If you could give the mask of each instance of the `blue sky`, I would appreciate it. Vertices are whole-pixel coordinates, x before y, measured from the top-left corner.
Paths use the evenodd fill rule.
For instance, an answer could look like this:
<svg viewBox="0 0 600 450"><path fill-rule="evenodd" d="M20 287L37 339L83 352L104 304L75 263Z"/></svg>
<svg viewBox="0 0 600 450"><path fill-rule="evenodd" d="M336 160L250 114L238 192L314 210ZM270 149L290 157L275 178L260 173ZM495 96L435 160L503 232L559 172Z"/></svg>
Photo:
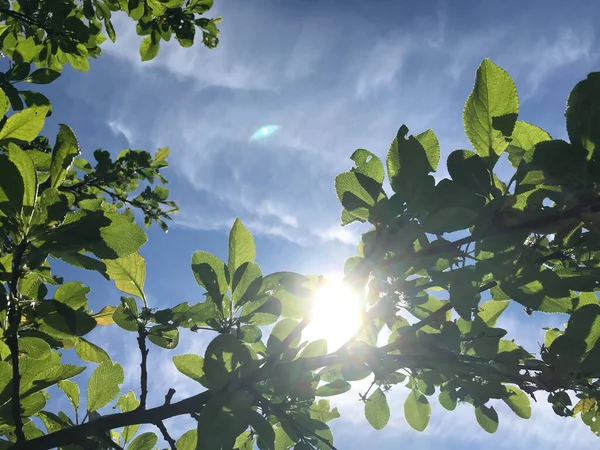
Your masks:
<svg viewBox="0 0 600 450"><path fill-rule="evenodd" d="M69 69L45 91L55 106L50 128L58 121L73 126L86 156L99 146L114 152L129 147L153 151L160 146L171 146L169 177L172 196L182 207L167 236L153 228L143 252L148 266L146 289L152 305L162 307L203 299L189 269L191 253L199 248L225 257L228 229L238 215L257 237L258 261L264 272L291 270L306 273L339 274L344 260L355 253L360 229L339 227L340 208L333 186L334 175L349 168L349 155L357 148L367 148L383 158L399 126L405 123L414 135L432 127L440 140L443 156L456 149L469 147L461 125L462 109L480 61L487 56L513 75L521 97L521 119L540 125L557 138L565 137L563 111L570 88L599 66L598 37L593 25L600 20L600 5L581 1L423 2L303 0L215 1L214 16L222 15L221 44L212 52L197 45L189 50L164 44L156 61L139 63L139 39L128 21L116 19L117 44L106 43L101 57L86 75ZM385 431L374 432L364 420L355 392L336 401L343 417L332 423L338 448L466 448L480 445L490 449L519 448L567 448L600 442L579 420L556 418L543 398L535 405L533 418L526 422L500 406L500 429L492 436L478 428L471 407L460 407L451 414L434 405L430 426L423 434L410 429L402 417L403 388L391 393L392 419ZM203 351L208 336L185 334L179 347L171 353L152 347L152 403L160 403L168 386L177 388L177 398L195 393L199 389L179 375L169 362L171 355ZM134 334L104 329L94 332L96 339L105 343L129 373L126 385L136 389L138 357ZM563 317L529 318L514 307L502 324L533 351L543 339L542 323L560 324ZM74 279L84 278L92 287L92 305L97 309L105 303L118 304L118 291L94 274L68 271ZM264 124L279 124L280 130L268 138L250 142L249 137ZM185 420L171 423L180 432L185 431Z"/></svg>

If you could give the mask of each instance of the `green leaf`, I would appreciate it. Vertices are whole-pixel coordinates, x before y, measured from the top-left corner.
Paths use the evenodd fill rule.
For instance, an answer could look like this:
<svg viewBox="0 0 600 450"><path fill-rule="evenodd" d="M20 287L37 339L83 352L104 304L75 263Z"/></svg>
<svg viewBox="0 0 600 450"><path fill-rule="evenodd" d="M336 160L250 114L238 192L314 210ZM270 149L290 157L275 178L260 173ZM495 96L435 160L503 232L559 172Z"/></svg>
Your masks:
<svg viewBox="0 0 600 450"><path fill-rule="evenodd" d="M448 171L452 178L457 184L461 185L470 190L487 196L491 192L492 186L492 181L490 173L487 168L486 162L480 156L473 152L468 150L456 150L449 155L447 162Z"/></svg>
<svg viewBox="0 0 600 450"><path fill-rule="evenodd" d="M245 263L253 263L255 258L256 252L253 236L245 227L239 218L236 218L229 235L228 269L231 274L235 274L238 268Z"/></svg>
<svg viewBox="0 0 600 450"><path fill-rule="evenodd" d="M527 162L531 162L531 161L535 147L538 143L551 140L551 136L544 130L534 125L518 120L515 125L512 135L509 147L507 148L508 158L513 167L517 168L521 160Z"/></svg>
<svg viewBox="0 0 600 450"><path fill-rule="evenodd" d="M46 84L50 83L58 78L61 74L60 72L47 68L41 68L36 70L23 80L24 82L28 82L36 84Z"/></svg>
<svg viewBox="0 0 600 450"><path fill-rule="evenodd" d="M52 114L52 106L49 99L41 93L33 91L27 90L20 90L19 93L27 106L27 107L32 108L30 107L44 106L49 108L46 117L50 117Z"/></svg>
<svg viewBox="0 0 600 450"><path fill-rule="evenodd" d="M570 141L574 145L582 147L587 151L588 155L597 155L597 152L600 147L600 132L596 125L600 119L600 103L598 99L600 95L600 72L593 72L588 75L586 79L580 82L574 87L569 96L567 103L566 115L567 121L567 129Z"/></svg>
<svg viewBox="0 0 600 450"><path fill-rule="evenodd" d="M379 199L384 197L382 188L382 184L384 177L384 171L383 166L379 158L367 150L361 149L357 149L350 158L355 162L355 167L348 172L343 173L337 176L335 180L336 193L340 202L345 209L342 215L344 225L356 220L363 222L368 219L370 211Z"/></svg>
<svg viewBox="0 0 600 450"><path fill-rule="evenodd" d="M28 358L35 359L43 359L49 356L51 349L48 343L42 339L34 337L19 337L18 342L18 346L19 352L25 354Z"/></svg>
<svg viewBox="0 0 600 450"><path fill-rule="evenodd" d="M199 285L205 289L215 302L220 305L221 297L227 293L229 282L229 273L223 261L217 257L209 253L202 251L195 251L192 257L192 269L195 278Z"/></svg>
<svg viewBox="0 0 600 450"><path fill-rule="evenodd" d="M10 107L10 101L3 90L1 88L0 90L0 116L4 116L9 111Z"/></svg>
<svg viewBox="0 0 600 450"><path fill-rule="evenodd" d="M90 315L82 311L76 310L55 300L47 300L39 304L38 309L41 317L39 330L60 338L78 336L84 336L96 327L96 322Z"/></svg>
<svg viewBox="0 0 600 450"><path fill-rule="evenodd" d="M150 432L146 432L141 434L134 439L128 446L128 450L152 450L158 441L158 437L154 433Z"/></svg>
<svg viewBox="0 0 600 450"><path fill-rule="evenodd" d="M243 308L240 319L241 322L261 326L269 325L275 322L281 314L282 310L281 302L277 298L271 297L261 299L246 303Z"/></svg>
<svg viewBox="0 0 600 450"><path fill-rule="evenodd" d="M110 358L106 351L100 347L82 338L78 338L76 341L75 348L77 355L83 360L88 362L101 363L106 361L110 361Z"/></svg>
<svg viewBox="0 0 600 450"><path fill-rule="evenodd" d="M66 305L75 310L82 308L87 309L87 295L90 291L90 287L84 286L82 282L68 282L59 286L56 290L53 297L57 301Z"/></svg>
<svg viewBox="0 0 600 450"><path fill-rule="evenodd" d="M264 446L260 446L260 448L264 448L270 450L274 450L275 446L275 434L272 426L262 415L255 411L251 411L249 418L249 424L255 431L258 435L261 441Z"/></svg>
<svg viewBox="0 0 600 450"><path fill-rule="evenodd" d="M355 165L354 171L374 180L380 184L384 182L385 173L383 165L380 159L375 154L364 149L358 149L349 157L354 161Z"/></svg>
<svg viewBox="0 0 600 450"><path fill-rule="evenodd" d="M142 41L140 48L140 55L142 61L147 61L151 60L156 57L159 51L160 47L160 39L156 38L154 32L153 34L145 37Z"/></svg>
<svg viewBox="0 0 600 450"><path fill-rule="evenodd" d="M477 295L480 286L478 277L472 267L465 267L451 272L450 286L449 290L450 296L450 301L459 315L465 320L471 321L472 309L474 308Z"/></svg>
<svg viewBox="0 0 600 450"><path fill-rule="evenodd" d="M163 147L158 149L153 159L156 162L161 162L166 160L170 153L170 148L168 147ZM192 431L196 431L194 430L189 430Z"/></svg>
<svg viewBox="0 0 600 450"><path fill-rule="evenodd" d="M236 307L242 306L248 301L254 298L258 293L262 285L262 273L259 266L251 262L246 262L239 266L236 270L232 277L231 289L232 291L232 298Z"/></svg>
<svg viewBox="0 0 600 450"><path fill-rule="evenodd" d="M118 400L114 407L115 408L120 407L121 412L127 412L135 410L140 404L140 401L136 397L134 391L128 391L127 394L122 395ZM124 426L122 434L125 445L132 439L137 432L140 426L139 424Z"/></svg>
<svg viewBox="0 0 600 450"><path fill-rule="evenodd" d="M425 430L429 422L431 414L431 407L426 397L417 390L413 389L406 399L404 405L404 415L407 422L412 428L420 432Z"/></svg>
<svg viewBox="0 0 600 450"><path fill-rule="evenodd" d="M515 386L507 385L505 387L508 397L503 399L505 403L509 406L516 415L522 418L527 419L531 418L531 409L529 397L522 391Z"/></svg>
<svg viewBox="0 0 600 450"><path fill-rule="evenodd" d="M92 374L88 382L87 393L88 404L87 409L89 412L98 410L107 404L117 396L120 390L120 385L124 380L124 373L122 367L117 363L113 363L109 361L105 361L100 364Z"/></svg>
<svg viewBox="0 0 600 450"><path fill-rule="evenodd" d="M390 182L399 174L417 177L420 177L436 170L440 157L440 151L439 144L432 130L428 130L416 137L412 136L406 137L409 130L406 125L402 125L399 130L396 137L392 143L389 150L386 163Z"/></svg>
<svg viewBox="0 0 600 450"><path fill-rule="evenodd" d="M48 106L35 106L15 113L10 116L0 131L0 141L9 140L13 140L21 142L29 142L35 139L40 132L44 125L46 116L49 110Z"/></svg>
<svg viewBox="0 0 600 450"><path fill-rule="evenodd" d="M146 273L146 267L144 258L138 253L133 253L125 257L113 260L107 260L103 261L106 266L106 272L114 282L117 289L124 293L137 296L141 299L146 299L143 291Z"/></svg>
<svg viewBox="0 0 600 450"><path fill-rule="evenodd" d="M489 407L482 405L475 408L475 413L476 419L479 425L487 432L491 434L496 432L498 425L498 417L497 413L493 407Z"/></svg>
<svg viewBox="0 0 600 450"><path fill-rule="evenodd" d="M514 82L508 73L486 58L478 68L473 90L467 100L463 113L464 128L468 138L478 155L489 161L490 165L494 164L499 156L506 148L508 144L506 137L510 137L513 131L519 110L518 96Z"/></svg>
<svg viewBox="0 0 600 450"><path fill-rule="evenodd" d="M315 341L311 342L304 348L300 354L299 358L308 358L326 355L327 353L327 339L320 339Z"/></svg>
<svg viewBox="0 0 600 450"><path fill-rule="evenodd" d="M175 365L178 371L196 381L199 383L203 384L204 370L203 371L204 364L204 360L201 356L194 354L187 354L183 355L177 355L172 358Z"/></svg>
<svg viewBox="0 0 600 450"><path fill-rule="evenodd" d="M241 339L247 343L255 343L260 341L262 337L262 332L260 328L254 325L244 325L240 327Z"/></svg>
<svg viewBox="0 0 600 450"><path fill-rule="evenodd" d="M205 386L212 390L218 390L226 383L231 375L240 365L247 364L251 361L251 356L249 351L245 345L231 334L223 334L218 336L209 343L205 353L203 369L205 374L204 379L206 381Z"/></svg>
<svg viewBox="0 0 600 450"><path fill-rule="evenodd" d="M324 423L335 419L341 417L337 408L332 409L329 400L325 399L321 399L312 405L310 409L310 417L313 419Z"/></svg>
<svg viewBox="0 0 600 450"><path fill-rule="evenodd" d="M273 328L267 342L267 355L278 355L285 351L288 348L294 348L298 346L301 336L297 331L299 324L296 320L289 318L285 318L277 323ZM296 331L296 336L290 340L289 337ZM283 344L286 340L288 340L286 348Z"/></svg>
<svg viewBox="0 0 600 450"><path fill-rule="evenodd" d="M50 169L51 179L51 187L57 188L62 184L66 176L67 172L73 161L80 153L79 145L76 137L71 128L63 124L60 124L60 128L52 154L52 160Z"/></svg>
<svg viewBox="0 0 600 450"><path fill-rule="evenodd" d="M38 186L36 173L34 163L24 150L11 143L8 147L8 162L3 162L0 158L0 163L6 164L6 168L3 168L3 172L7 172L7 179L0 181L0 187L7 197L9 201L13 202L18 211L21 207L33 208L36 200ZM18 180L19 176L14 171L15 167L22 181ZM8 183L15 183L15 186L6 185ZM0 200L2 196L2 192L0 192ZM34 212L31 209L29 213Z"/></svg>
<svg viewBox="0 0 600 450"><path fill-rule="evenodd" d="M511 303L508 301L491 300L486 302L479 306L477 316L489 327L493 327L496 325L496 321L509 305Z"/></svg>
<svg viewBox="0 0 600 450"><path fill-rule="evenodd" d="M197 450L197 431L195 428L184 433L176 442L176 446L177 450Z"/></svg>
<svg viewBox="0 0 600 450"><path fill-rule="evenodd" d="M79 406L79 401L80 393L78 384L74 382L67 380L62 380L58 382L58 386L65 394L69 400L76 411L78 410Z"/></svg>
<svg viewBox="0 0 600 450"><path fill-rule="evenodd" d="M383 429L389 421L390 415L390 411L385 394L381 390L380 388L377 388L366 401L364 411L366 419L373 428L377 430Z"/></svg>
<svg viewBox="0 0 600 450"><path fill-rule="evenodd" d="M450 411L452 411L456 408L457 404L457 396L455 391L451 390L441 390L438 399L441 406Z"/></svg>
<svg viewBox="0 0 600 450"><path fill-rule="evenodd" d="M179 341L179 332L177 328L171 325L158 325L151 327L148 333L148 338L151 342L160 347L167 349L173 349L178 345Z"/></svg>
<svg viewBox="0 0 600 450"><path fill-rule="evenodd" d="M62 225L46 236L46 247L52 254L55 250L60 254L72 251L87 250L102 259L115 259L127 256L138 251L147 240L147 236L139 226L129 220L124 214L102 211L80 210L67 215Z"/></svg>
<svg viewBox="0 0 600 450"><path fill-rule="evenodd" d="M115 408L119 407L122 412L127 412L132 411L139 406L140 402L136 397L134 391L128 391L125 395L120 396L114 407Z"/></svg>
<svg viewBox="0 0 600 450"><path fill-rule="evenodd" d="M137 305L135 299L131 297L121 297L121 303L113 313L112 318L117 325L127 331L137 332L139 327L138 320L138 314Z"/></svg>
<svg viewBox="0 0 600 450"><path fill-rule="evenodd" d="M346 392L351 389L351 384L344 380L335 380L331 382L317 388L315 395L319 397L322 397L338 395Z"/></svg>

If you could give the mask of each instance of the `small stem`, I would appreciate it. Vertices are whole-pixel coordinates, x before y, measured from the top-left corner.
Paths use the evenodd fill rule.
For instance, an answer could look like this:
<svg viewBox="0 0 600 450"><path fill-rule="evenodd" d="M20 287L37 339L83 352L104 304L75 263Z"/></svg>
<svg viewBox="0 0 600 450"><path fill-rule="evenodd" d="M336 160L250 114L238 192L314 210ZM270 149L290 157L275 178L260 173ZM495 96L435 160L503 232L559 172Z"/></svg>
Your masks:
<svg viewBox="0 0 600 450"><path fill-rule="evenodd" d="M165 396L165 405L169 405L171 402L172 398L176 392L175 389L171 388L170 388Z"/></svg>
<svg viewBox="0 0 600 450"><path fill-rule="evenodd" d="M147 332L144 325L140 324L138 330L138 344L141 354L141 363L140 361L141 373L140 377L141 387L140 402L139 409L146 409L146 402L148 390L147 383L147 356L149 351L146 346L146 342Z"/></svg>
<svg viewBox="0 0 600 450"><path fill-rule="evenodd" d="M156 424L156 425L162 433L163 437L168 443L171 449L172 450L177 450L176 443L176 442L170 435L163 422L159 420Z"/></svg>

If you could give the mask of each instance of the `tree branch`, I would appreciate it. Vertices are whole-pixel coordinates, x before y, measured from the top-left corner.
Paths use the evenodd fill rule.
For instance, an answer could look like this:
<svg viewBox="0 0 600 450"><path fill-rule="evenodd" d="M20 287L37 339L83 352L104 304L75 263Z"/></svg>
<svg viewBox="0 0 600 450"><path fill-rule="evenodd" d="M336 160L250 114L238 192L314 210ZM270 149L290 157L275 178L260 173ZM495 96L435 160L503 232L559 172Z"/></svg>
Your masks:
<svg viewBox="0 0 600 450"><path fill-rule="evenodd" d="M177 450L176 443L176 442L170 435L163 422L159 420L156 424L156 425L162 433L163 437L168 443L171 449L172 450Z"/></svg>
<svg viewBox="0 0 600 450"><path fill-rule="evenodd" d="M147 356L149 352L146 345L146 340L147 332L144 326L140 324L138 331L138 344L141 354L141 360L140 365L141 369L140 378L140 388L141 388L139 409L145 410L146 406L146 403L148 391L148 387L147 360Z"/></svg>
<svg viewBox="0 0 600 450"><path fill-rule="evenodd" d="M24 442L13 445L9 450L27 450L31 449L46 450L67 445L71 443L83 440L89 436L99 435L104 432L129 425L142 424L149 424L153 425L168 418L200 411L212 396L208 390L204 392L175 403L144 410L138 409L128 412L105 415L93 421L65 429Z"/></svg>

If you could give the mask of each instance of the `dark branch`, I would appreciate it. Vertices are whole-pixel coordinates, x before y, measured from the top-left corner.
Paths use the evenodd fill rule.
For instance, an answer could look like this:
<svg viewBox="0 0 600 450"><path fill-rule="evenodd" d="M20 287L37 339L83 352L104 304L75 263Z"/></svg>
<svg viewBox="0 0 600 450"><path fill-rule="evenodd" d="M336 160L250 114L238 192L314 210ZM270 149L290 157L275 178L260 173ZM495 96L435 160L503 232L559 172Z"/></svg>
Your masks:
<svg viewBox="0 0 600 450"><path fill-rule="evenodd" d="M163 422L159 420L156 424L156 425L162 433L163 437L168 443L171 449L172 450L177 450L176 443L176 442L170 435Z"/></svg>
<svg viewBox="0 0 600 450"><path fill-rule="evenodd" d="M129 425L144 424L155 424L168 418L200 411L212 395L206 391L175 403L144 410L138 409L129 412L106 415L96 420L55 432L26 442L18 443L9 449L14 450L26 450L35 448L37 450L47 450L83 440L89 436L99 435L104 432Z"/></svg>
<svg viewBox="0 0 600 450"><path fill-rule="evenodd" d="M138 344L141 354L141 360L140 365L141 369L140 380L141 385L140 402L139 409L145 410L148 391L148 387L147 360L147 356L149 351L146 346L146 340L147 332L144 326L140 324L138 331Z"/></svg>
<svg viewBox="0 0 600 450"><path fill-rule="evenodd" d="M165 396L165 405L169 405L176 391L172 388L170 388Z"/></svg>

